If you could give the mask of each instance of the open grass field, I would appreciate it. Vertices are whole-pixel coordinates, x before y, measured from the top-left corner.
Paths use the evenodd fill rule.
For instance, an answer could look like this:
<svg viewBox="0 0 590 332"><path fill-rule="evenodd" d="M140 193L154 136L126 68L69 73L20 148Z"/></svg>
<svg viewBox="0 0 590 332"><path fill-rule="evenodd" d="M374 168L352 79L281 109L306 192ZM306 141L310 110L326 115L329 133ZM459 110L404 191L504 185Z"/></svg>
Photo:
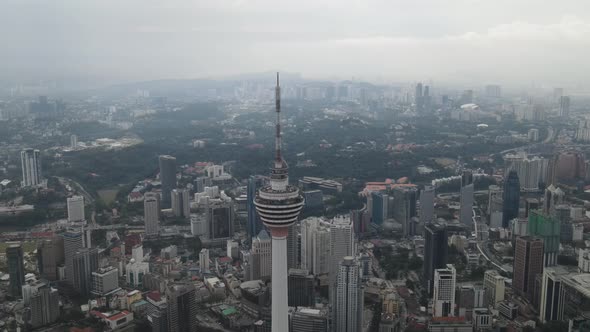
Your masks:
<svg viewBox="0 0 590 332"><path fill-rule="evenodd" d="M97 192L101 200L107 205L113 202L116 198L118 191L117 189L101 189L103 190L98 190Z"/></svg>

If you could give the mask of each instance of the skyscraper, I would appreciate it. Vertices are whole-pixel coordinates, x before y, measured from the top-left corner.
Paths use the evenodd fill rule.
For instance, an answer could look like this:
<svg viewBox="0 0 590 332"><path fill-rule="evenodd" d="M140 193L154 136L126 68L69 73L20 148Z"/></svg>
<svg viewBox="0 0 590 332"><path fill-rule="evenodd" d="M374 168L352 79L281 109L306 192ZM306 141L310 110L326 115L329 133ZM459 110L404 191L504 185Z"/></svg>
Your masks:
<svg viewBox="0 0 590 332"><path fill-rule="evenodd" d="M329 272L331 280L335 281L337 277L340 263L345 256L355 256L354 243L354 235L352 221L348 216L338 216L333 219L330 225L330 263L331 267Z"/></svg>
<svg viewBox="0 0 590 332"><path fill-rule="evenodd" d="M402 225L403 236L407 236L410 235L410 223L412 218L417 216L417 189L414 187L395 187L392 192L393 198L393 208L392 215L395 220Z"/></svg>
<svg viewBox="0 0 590 332"><path fill-rule="evenodd" d="M334 305L335 316L334 323L335 326L334 331L345 332L355 332L362 331L363 321L363 289L361 279L361 270L358 262L353 256L347 256L343 258L339 264L336 293Z"/></svg>
<svg viewBox="0 0 590 332"><path fill-rule="evenodd" d="M186 189L173 189L171 193L171 199L172 209L175 216L178 217L190 218L190 212L189 191Z"/></svg>
<svg viewBox="0 0 590 332"><path fill-rule="evenodd" d="M420 222L424 225L433 221L434 215L434 202L435 190L433 186L425 186L423 190L420 193Z"/></svg>
<svg viewBox="0 0 590 332"><path fill-rule="evenodd" d="M382 225L385 219L387 219L388 214L388 210L389 198L387 194L380 192L371 192L372 207L371 211L372 215L372 223L376 225Z"/></svg>
<svg viewBox="0 0 590 332"><path fill-rule="evenodd" d="M330 231L329 224L322 219L317 217L310 217L301 221L301 268L310 271L312 274L317 276L328 273L331 265L329 264L330 256Z"/></svg>
<svg viewBox="0 0 590 332"><path fill-rule="evenodd" d="M568 96L561 96L559 102L560 103L559 108L559 116L563 118L567 118L569 117L570 105L570 97Z"/></svg>
<svg viewBox="0 0 590 332"><path fill-rule="evenodd" d="M40 151L30 148L22 150L21 153L22 182L22 187L36 186L40 184L42 175Z"/></svg>
<svg viewBox="0 0 590 332"><path fill-rule="evenodd" d="M532 298L535 279L535 277L543 271L543 242L540 238L530 237L519 237L516 239L514 259L513 287L516 293L522 296L526 296L530 299Z"/></svg>
<svg viewBox="0 0 590 332"><path fill-rule="evenodd" d="M561 226L559 220L538 210L530 212L528 220L528 235L540 237L543 241L544 255L543 261L545 267L557 265L557 257L559 252L560 240L560 234Z"/></svg>
<svg viewBox="0 0 590 332"><path fill-rule="evenodd" d="M262 229L262 222L256 210L254 202L258 189L263 186L266 178L261 176L253 175L249 177L247 185L247 226L248 240L251 241Z"/></svg>
<svg viewBox="0 0 590 332"><path fill-rule="evenodd" d="M416 112L419 113L423 110L423 85L422 83L418 83L415 88L415 98Z"/></svg>
<svg viewBox="0 0 590 332"><path fill-rule="evenodd" d="M81 221L85 220L84 199L84 196L73 196L68 198L67 199L67 203L68 221L72 222Z"/></svg>
<svg viewBox="0 0 590 332"><path fill-rule="evenodd" d="M160 205L160 198L158 194L151 192L147 192L144 197L144 216L145 232L147 236L153 235L157 235L159 232Z"/></svg>
<svg viewBox="0 0 590 332"><path fill-rule="evenodd" d="M71 135L70 138L70 148L73 149L77 148L78 142L78 140L76 135Z"/></svg>
<svg viewBox="0 0 590 332"><path fill-rule="evenodd" d="M261 230L257 237L252 241L251 257L252 271L252 279L263 279L267 280L271 277L272 257L272 246L271 239L268 234L265 230Z"/></svg>
<svg viewBox="0 0 590 332"><path fill-rule="evenodd" d="M299 252L300 254L299 247L299 232L300 226L296 223L289 227L289 230L287 240L287 263L288 269L294 269L299 267L299 259L300 261Z"/></svg>
<svg viewBox="0 0 590 332"><path fill-rule="evenodd" d="M35 289L35 293L32 295L30 307L31 311L31 324L33 328L35 328L55 322L59 317L60 312L59 305L59 297L57 289L54 289L47 285L45 285Z"/></svg>
<svg viewBox="0 0 590 332"><path fill-rule="evenodd" d="M6 247L6 254L8 266L9 278L9 291L12 296L16 297L21 296L22 292L22 286L24 283L25 274L24 271L24 265L23 250L20 244L14 244Z"/></svg>
<svg viewBox="0 0 590 332"><path fill-rule="evenodd" d="M315 281L314 276L310 274L307 270L299 269L289 269L288 280L288 291L289 307L313 307L315 304L315 292L314 285Z"/></svg>
<svg viewBox="0 0 590 332"><path fill-rule="evenodd" d="M423 274L422 276L425 288L427 289L429 294L432 294L434 283L434 270L445 267L447 263L448 243L448 236L445 226L436 223L432 223L425 226L424 232L425 242L424 251Z"/></svg>
<svg viewBox="0 0 590 332"><path fill-rule="evenodd" d="M170 207L171 197L171 191L175 188L177 183L176 174L176 158L168 155L159 155L159 161L160 177L162 192L162 198L161 196L162 205L166 208Z"/></svg>
<svg viewBox="0 0 590 332"><path fill-rule="evenodd" d="M58 281L57 266L64 263L64 243L63 238L59 237L54 238L45 240L39 243L37 249L37 260L39 272L42 277L50 281Z"/></svg>
<svg viewBox="0 0 590 332"><path fill-rule="evenodd" d="M461 178L460 201L460 222L465 225L472 226L473 222L473 213L474 191L473 176L470 171L464 171Z"/></svg>
<svg viewBox="0 0 590 332"><path fill-rule="evenodd" d="M82 248L75 253L72 260L73 264L73 286L81 295L88 296L92 290L92 273L98 269L98 251L95 247L91 249L87 248Z"/></svg>
<svg viewBox="0 0 590 332"><path fill-rule="evenodd" d="M74 284L74 273L73 258L77 251L84 247L83 233L77 230L70 230L62 235L64 243L64 252L65 264L66 278L68 283L73 286Z"/></svg>
<svg viewBox="0 0 590 332"><path fill-rule="evenodd" d="M503 203L502 226L504 228L508 228L510 219L511 220L518 217L520 197L520 185L518 175L515 170L511 170L505 180L503 194Z"/></svg>
<svg viewBox="0 0 590 332"><path fill-rule="evenodd" d="M562 277L570 274L567 270L560 266L555 267L550 267L543 270L542 279L540 301L539 318L542 323L546 323L548 321L563 320L564 305L567 297L566 293L562 289Z"/></svg>
<svg viewBox="0 0 590 332"><path fill-rule="evenodd" d="M209 254L209 250L205 248L202 248L199 254L199 263L201 271L201 273L204 273L209 272L209 259L210 261Z"/></svg>
<svg viewBox="0 0 590 332"><path fill-rule="evenodd" d="M434 284L433 307L433 317L449 317L454 316L455 300L456 272L454 265L448 264L446 268L436 269L434 275Z"/></svg>
<svg viewBox="0 0 590 332"><path fill-rule="evenodd" d="M196 332L198 327L197 324L197 314L196 291L194 285L190 284L176 284L166 287L166 294L168 306L167 314L168 322L168 332Z"/></svg>
<svg viewBox="0 0 590 332"><path fill-rule="evenodd" d="M260 188L255 199L255 203L258 214L271 233L272 241L272 332L288 331L288 295L287 272L287 239L289 227L295 223L303 206L304 201L297 187L289 185L288 166L281 153L280 94L279 77L277 72L277 83L275 91L276 107L275 158L270 177L270 185Z"/></svg>

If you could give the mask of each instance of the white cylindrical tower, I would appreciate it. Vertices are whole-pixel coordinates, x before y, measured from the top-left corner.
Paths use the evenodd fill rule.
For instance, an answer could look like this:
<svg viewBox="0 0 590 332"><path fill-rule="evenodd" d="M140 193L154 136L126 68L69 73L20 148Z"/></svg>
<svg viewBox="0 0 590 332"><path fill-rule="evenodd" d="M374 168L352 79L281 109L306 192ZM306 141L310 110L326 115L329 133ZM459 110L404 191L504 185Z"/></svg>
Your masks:
<svg viewBox="0 0 590 332"><path fill-rule="evenodd" d="M303 197L301 196L297 187L288 184L288 164L282 159L281 148L280 107L280 94L279 77L277 72L276 105L277 118L275 140L275 158L271 172L269 185L261 188L258 192L254 201L258 213L262 221L270 231L272 244L272 290L272 332L281 332L288 331L288 324L287 245L287 236L291 225L296 222L304 203Z"/></svg>

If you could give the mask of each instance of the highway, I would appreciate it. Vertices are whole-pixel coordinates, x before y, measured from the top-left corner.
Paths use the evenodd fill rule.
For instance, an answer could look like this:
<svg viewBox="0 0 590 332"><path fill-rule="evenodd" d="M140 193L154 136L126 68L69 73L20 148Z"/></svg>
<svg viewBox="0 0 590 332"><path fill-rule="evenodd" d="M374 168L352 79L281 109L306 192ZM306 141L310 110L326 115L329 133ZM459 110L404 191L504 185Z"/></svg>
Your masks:
<svg viewBox="0 0 590 332"><path fill-rule="evenodd" d="M479 224L476 219L475 208L473 211L473 220L475 228L475 232L477 241L477 248L481 255L494 266L500 270L506 273L510 273L512 272L507 270L503 267L497 262L494 256L490 253L488 253L487 245L487 241L480 241L478 237L478 224ZM482 248L483 245L483 250Z"/></svg>

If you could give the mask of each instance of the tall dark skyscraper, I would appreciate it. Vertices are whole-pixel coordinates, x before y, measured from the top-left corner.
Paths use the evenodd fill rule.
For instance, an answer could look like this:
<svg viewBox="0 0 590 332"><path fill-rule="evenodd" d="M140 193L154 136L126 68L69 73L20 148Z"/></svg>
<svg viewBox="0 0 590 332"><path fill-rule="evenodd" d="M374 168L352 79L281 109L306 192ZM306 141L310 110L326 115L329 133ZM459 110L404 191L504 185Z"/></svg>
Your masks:
<svg viewBox="0 0 590 332"><path fill-rule="evenodd" d="M166 294L168 306L167 310L168 324L168 332L197 332L197 323L196 318L197 314L196 291L192 284L175 284L166 288Z"/></svg>
<svg viewBox="0 0 590 332"><path fill-rule="evenodd" d="M9 291L11 295L16 297L22 295L22 286L24 282L25 273L24 272L24 265L23 250L20 244L14 244L16 245L11 245L6 249L6 253L8 265L9 279L10 284L9 287Z"/></svg>
<svg viewBox="0 0 590 332"><path fill-rule="evenodd" d="M425 226L424 232L425 244L424 251L423 274L423 281L424 285L428 290L429 294L432 294L434 283L434 270L446 267L448 252L448 234L445 226L436 223L432 223Z"/></svg>
<svg viewBox="0 0 590 332"><path fill-rule="evenodd" d="M265 177L257 175L253 175L249 177L247 184L247 227L248 241L251 242L252 238L258 235L258 234L262 229L263 225L261 220L256 210L254 202L258 189L263 186L265 181Z"/></svg>
<svg viewBox="0 0 590 332"><path fill-rule="evenodd" d="M473 222L473 213L474 191L473 174L469 171L464 171L461 178L460 201L460 222L465 225L472 226Z"/></svg>
<svg viewBox="0 0 590 332"><path fill-rule="evenodd" d="M559 102L560 102L559 113L560 117L567 118L569 117L570 105L570 97L568 96L561 96Z"/></svg>
<svg viewBox="0 0 590 332"><path fill-rule="evenodd" d="M92 289L92 272L95 272L98 268L98 250L95 248L92 249L84 248L77 251L72 258L73 266L73 284L75 289L81 294L85 296L89 295Z"/></svg>
<svg viewBox="0 0 590 332"><path fill-rule="evenodd" d="M159 161L160 177L162 192L161 201L163 207L168 208L170 207L171 197L171 191L176 188L177 183L176 180L176 158L168 155L159 155Z"/></svg>
<svg viewBox="0 0 590 332"><path fill-rule="evenodd" d="M416 86L415 91L415 98L416 112L419 113L423 111L423 101L424 97L423 90L423 85L422 83L418 83Z"/></svg>
<svg viewBox="0 0 590 332"><path fill-rule="evenodd" d="M506 229L509 225L510 220L518 217L520 196L520 185L519 178L515 170L511 170L505 180L503 192L503 204L502 227Z"/></svg>
<svg viewBox="0 0 590 332"><path fill-rule="evenodd" d="M534 285L535 281L535 277L543 272L543 240L539 238L526 236L528 237L520 237L516 239L513 271L513 287L516 293L522 296L526 296L530 299L532 298Z"/></svg>

